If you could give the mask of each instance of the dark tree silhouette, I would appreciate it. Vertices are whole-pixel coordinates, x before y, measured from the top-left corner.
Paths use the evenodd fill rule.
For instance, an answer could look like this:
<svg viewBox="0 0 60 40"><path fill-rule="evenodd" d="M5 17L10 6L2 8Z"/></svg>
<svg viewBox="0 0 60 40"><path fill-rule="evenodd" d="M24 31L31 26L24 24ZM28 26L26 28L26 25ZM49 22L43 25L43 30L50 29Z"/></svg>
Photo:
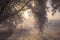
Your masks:
<svg viewBox="0 0 60 40"><path fill-rule="evenodd" d="M39 23L40 27L39 25L40 31L41 32L43 32L44 26L47 21L47 19L46 14L47 16L46 12L45 8L46 10L46 4L47 0L36 0L36 4L37 3L35 8L32 8L34 13L35 13L38 19L39 19Z"/></svg>

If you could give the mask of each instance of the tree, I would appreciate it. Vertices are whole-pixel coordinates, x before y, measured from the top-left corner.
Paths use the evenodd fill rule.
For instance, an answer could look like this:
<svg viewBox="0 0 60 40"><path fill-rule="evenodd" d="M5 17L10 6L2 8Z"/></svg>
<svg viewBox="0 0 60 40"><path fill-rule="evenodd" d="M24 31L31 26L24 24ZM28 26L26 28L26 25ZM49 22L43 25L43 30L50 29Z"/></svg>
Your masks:
<svg viewBox="0 0 60 40"><path fill-rule="evenodd" d="M2 0L0 1L0 24L6 21L6 20L9 20L9 22L15 26L17 25L17 23L16 20L18 20L18 21L22 19L19 19L20 17L18 14L20 11L22 11L22 10L26 10L26 9L31 8L37 17L39 21L39 24L40 25L39 28L40 28L40 32L43 32L44 26L46 23L47 22L47 18L46 15L47 15L45 8L46 9L46 2L47 2L47 0ZM55 12L57 9L60 10L59 7L60 7L60 0L51 0L52 1L53 12ZM35 4L35 6L31 6L31 4L29 4L31 1L34 1ZM15 21L16 25L12 23L12 21ZM5 2L3 3L3 2ZM12 17L12 16L14 16ZM29 5L28 5L29 4ZM26 7L27 7L27 8Z"/></svg>
<svg viewBox="0 0 60 40"><path fill-rule="evenodd" d="M53 11L53 16L55 13L57 9L60 13L60 0L51 0L52 4L51 2L53 9L52 13Z"/></svg>

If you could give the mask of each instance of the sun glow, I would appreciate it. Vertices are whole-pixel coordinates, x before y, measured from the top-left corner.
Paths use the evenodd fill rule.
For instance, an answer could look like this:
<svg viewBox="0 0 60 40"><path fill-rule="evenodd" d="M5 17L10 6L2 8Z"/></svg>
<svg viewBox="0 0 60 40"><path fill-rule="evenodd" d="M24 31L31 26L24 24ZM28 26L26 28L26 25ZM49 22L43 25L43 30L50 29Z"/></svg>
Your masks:
<svg viewBox="0 0 60 40"><path fill-rule="evenodd" d="M19 24L17 27L17 29L21 29L19 28L26 29L30 29L31 27L31 29L36 27L35 26L37 27L37 23L36 25L37 22L37 19L35 17L34 12L33 14L32 9L28 9L24 11L23 11L21 15L22 16L22 20L23 20L22 24Z"/></svg>
<svg viewBox="0 0 60 40"><path fill-rule="evenodd" d="M32 10L31 9L27 9L27 11L26 9L22 15L25 19L29 19L30 15L31 17Z"/></svg>
<svg viewBox="0 0 60 40"><path fill-rule="evenodd" d="M25 17L29 17L30 13L29 15L30 10L26 10L23 15Z"/></svg>

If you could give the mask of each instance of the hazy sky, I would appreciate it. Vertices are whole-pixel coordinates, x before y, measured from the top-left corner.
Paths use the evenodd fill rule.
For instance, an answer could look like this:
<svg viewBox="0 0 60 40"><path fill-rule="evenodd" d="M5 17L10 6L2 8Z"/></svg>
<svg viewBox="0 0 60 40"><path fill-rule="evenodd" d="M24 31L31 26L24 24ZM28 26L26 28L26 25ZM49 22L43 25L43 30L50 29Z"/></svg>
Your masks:
<svg viewBox="0 0 60 40"><path fill-rule="evenodd" d="M48 21L49 20L60 20L60 13L59 12L55 12L57 13L53 16L52 15L52 11L51 13L52 7L50 6L51 4L50 5L51 1L50 0L47 2L47 6L51 8L49 8L49 12L47 12Z"/></svg>
<svg viewBox="0 0 60 40"><path fill-rule="evenodd" d="M47 16L49 21L50 20L60 20L60 13L57 12L53 17L51 13L50 12Z"/></svg>

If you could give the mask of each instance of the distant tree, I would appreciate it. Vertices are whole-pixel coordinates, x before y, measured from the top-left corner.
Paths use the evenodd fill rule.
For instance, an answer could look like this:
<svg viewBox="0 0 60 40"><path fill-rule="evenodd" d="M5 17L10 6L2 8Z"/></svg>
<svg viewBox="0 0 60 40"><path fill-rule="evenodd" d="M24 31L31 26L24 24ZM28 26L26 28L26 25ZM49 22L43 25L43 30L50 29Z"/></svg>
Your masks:
<svg viewBox="0 0 60 40"><path fill-rule="evenodd" d="M60 12L60 0L51 0L51 4L53 8L53 12L52 10L53 14L53 16L58 9L58 12Z"/></svg>

